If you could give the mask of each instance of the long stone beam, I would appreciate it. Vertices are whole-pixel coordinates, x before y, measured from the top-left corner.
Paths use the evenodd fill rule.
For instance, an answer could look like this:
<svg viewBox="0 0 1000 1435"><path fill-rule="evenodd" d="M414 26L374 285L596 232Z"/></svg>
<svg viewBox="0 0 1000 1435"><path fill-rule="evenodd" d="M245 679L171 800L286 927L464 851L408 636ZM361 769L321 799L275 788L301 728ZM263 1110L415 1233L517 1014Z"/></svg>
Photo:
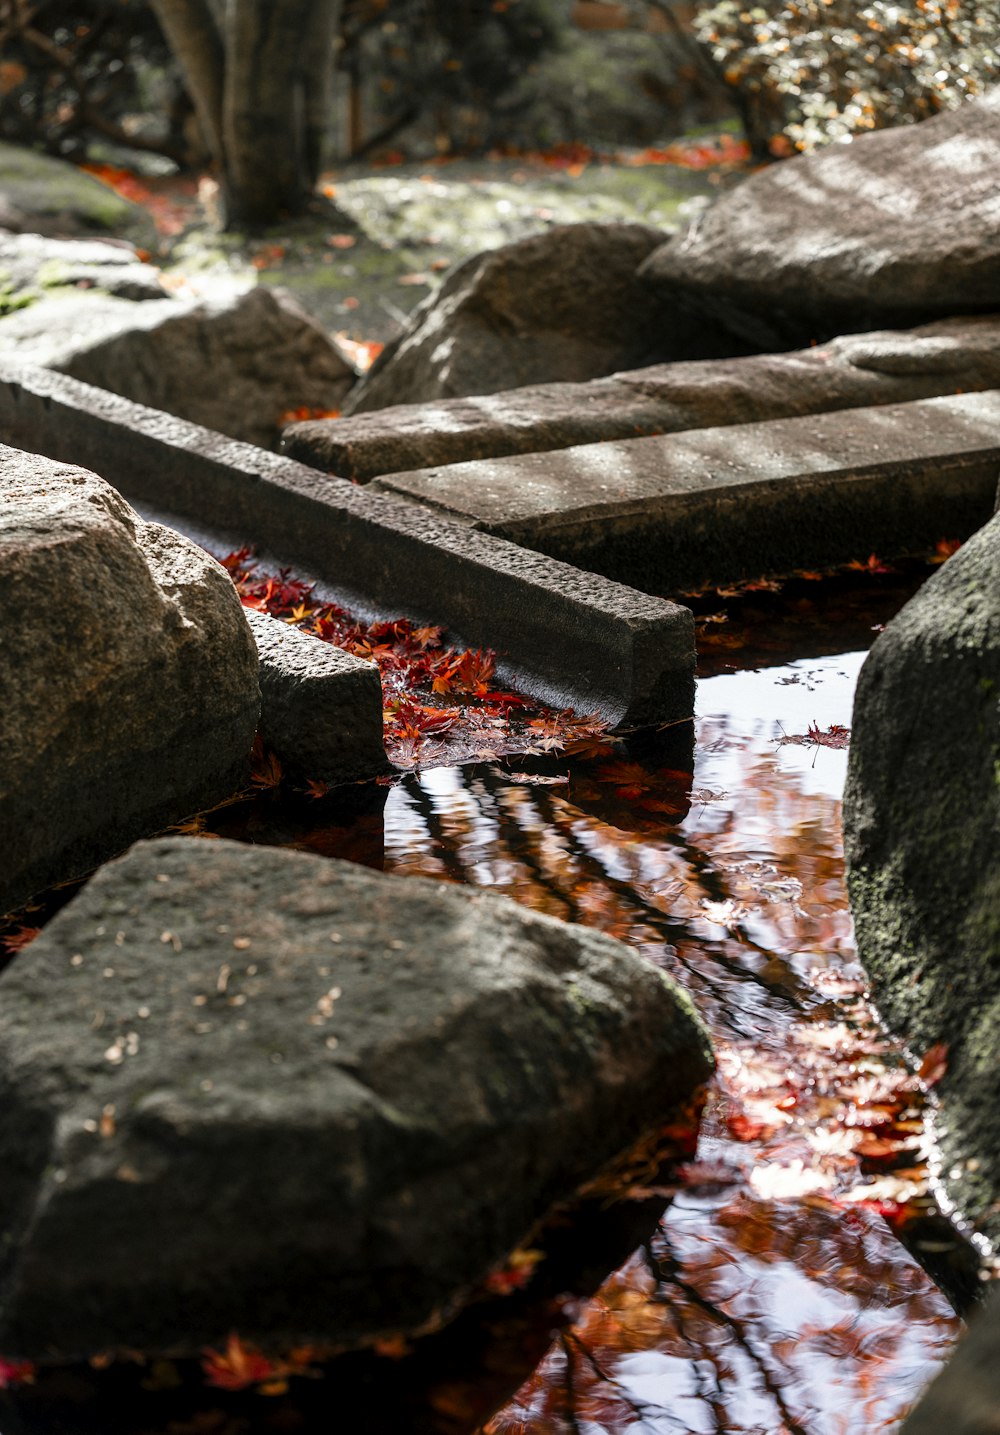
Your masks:
<svg viewBox="0 0 1000 1435"><path fill-rule="evenodd" d="M312 469L49 371L0 364L0 442L93 469L139 507L198 534L213 534L229 544L256 544L262 553L327 584L368 613L400 614L444 625L463 643L496 649L502 673L515 679L522 690L553 704L601 714L618 729L660 725L692 716L694 677L693 618L686 609L415 508L412 504L330 479Z"/></svg>
<svg viewBox="0 0 1000 1435"><path fill-rule="evenodd" d="M320 469L363 483L382 475L433 466L698 429L915 400L1000 387L1000 315L985 315L944 320L909 331L882 331L841 336L824 345L791 352L663 364L580 383L540 384L494 394L400 405L337 420L320 419L295 422L283 431L283 449L289 456Z"/></svg>
<svg viewBox="0 0 1000 1435"><path fill-rule="evenodd" d="M405 498L429 511L616 579L663 592L866 557L871 551L900 554L950 537L964 538L984 524L993 512L1000 469L1000 389L987 392L578 447L545 453L463 463L385 476L366 489Z"/></svg>

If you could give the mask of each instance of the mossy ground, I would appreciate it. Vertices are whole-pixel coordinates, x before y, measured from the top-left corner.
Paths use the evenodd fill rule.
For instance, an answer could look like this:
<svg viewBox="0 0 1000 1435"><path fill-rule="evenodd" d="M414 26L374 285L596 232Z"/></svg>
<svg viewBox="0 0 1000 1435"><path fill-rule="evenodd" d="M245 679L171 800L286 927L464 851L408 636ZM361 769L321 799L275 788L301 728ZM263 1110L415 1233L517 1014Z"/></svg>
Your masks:
<svg viewBox="0 0 1000 1435"><path fill-rule="evenodd" d="M209 292L214 283L262 283L288 288L325 327L361 339L384 341L394 336L416 304L434 290L450 266L475 253L507 243L559 224L586 221L647 223L673 232L696 209L740 177L737 172L608 162L563 166L527 159L481 160L393 166L377 170L350 167L327 179L328 205L318 204L314 214L254 235L220 232L209 214L192 212L192 223L172 247L167 281Z"/></svg>

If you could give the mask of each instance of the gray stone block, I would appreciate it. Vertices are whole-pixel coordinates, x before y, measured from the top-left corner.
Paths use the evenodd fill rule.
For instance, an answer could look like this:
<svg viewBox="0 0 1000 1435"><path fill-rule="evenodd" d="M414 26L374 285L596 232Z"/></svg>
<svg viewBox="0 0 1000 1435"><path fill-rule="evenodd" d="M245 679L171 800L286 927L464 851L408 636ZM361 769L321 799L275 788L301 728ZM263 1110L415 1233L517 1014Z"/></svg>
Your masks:
<svg viewBox="0 0 1000 1435"><path fill-rule="evenodd" d="M582 383L545 383L487 395L399 405L352 417L301 421L283 431L282 451L300 462L364 483L381 475L427 467L662 434L909 401L1000 387L1000 317L988 315L940 321L912 331L882 331L836 338L829 343L794 352L656 365Z"/></svg>
<svg viewBox="0 0 1000 1435"><path fill-rule="evenodd" d="M312 469L44 370L0 364L0 432L13 441L56 457L86 462L148 511L170 516L229 548L256 543L263 554L327 584L359 610L447 625L455 641L497 651L499 672L527 694L582 713L600 712L615 728L628 729L687 719L692 715L694 690L694 627L690 610L424 512L410 503L330 479Z"/></svg>
<svg viewBox="0 0 1000 1435"><path fill-rule="evenodd" d="M382 690L377 666L264 613L247 608L246 613L260 656L261 712L259 730L265 745L278 756L286 773L293 778L321 780L331 786L374 777L390 770L383 743Z"/></svg>
<svg viewBox="0 0 1000 1435"><path fill-rule="evenodd" d="M429 512L619 580L663 592L866 557L870 552L893 553L930 546L943 537L965 537L986 522L992 513L1000 468L1000 390L579 447L545 453L479 461L384 476L366 489L409 500Z"/></svg>

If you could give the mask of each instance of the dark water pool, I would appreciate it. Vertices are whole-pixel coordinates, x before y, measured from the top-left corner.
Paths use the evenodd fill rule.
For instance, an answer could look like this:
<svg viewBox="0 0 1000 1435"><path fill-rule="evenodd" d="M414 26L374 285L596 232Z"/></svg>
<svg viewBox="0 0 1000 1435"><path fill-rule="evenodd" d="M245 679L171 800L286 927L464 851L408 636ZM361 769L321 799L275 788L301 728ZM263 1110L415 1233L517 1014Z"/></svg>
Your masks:
<svg viewBox="0 0 1000 1435"><path fill-rule="evenodd" d="M391 872L468 883L617 936L673 975L690 991L711 1028L719 1059L695 1154L665 1192L635 1188L666 1211L630 1256L588 1297L552 1290L530 1316L496 1301L462 1338L443 1337L328 1366L320 1380L296 1381L283 1399L205 1391L184 1370L156 1381L142 1366L113 1385L99 1373L54 1374L9 1399L2 1435L126 1431L131 1435L225 1435L348 1428L450 1435L481 1429L491 1435L864 1435L894 1429L952 1348L961 1325L941 1286L960 1297L976 1284L969 1250L934 1212L927 1090L866 999L843 884L840 803L848 753L842 747L788 740L850 728L853 687L873 629L905 599L912 582L869 578L845 586L742 597L722 612L702 614L703 669L693 736L667 733L659 744L571 763L528 761L411 773L388 791L383 810L352 818L329 801L292 820L272 793L247 812L219 814L216 830L350 856Z"/></svg>

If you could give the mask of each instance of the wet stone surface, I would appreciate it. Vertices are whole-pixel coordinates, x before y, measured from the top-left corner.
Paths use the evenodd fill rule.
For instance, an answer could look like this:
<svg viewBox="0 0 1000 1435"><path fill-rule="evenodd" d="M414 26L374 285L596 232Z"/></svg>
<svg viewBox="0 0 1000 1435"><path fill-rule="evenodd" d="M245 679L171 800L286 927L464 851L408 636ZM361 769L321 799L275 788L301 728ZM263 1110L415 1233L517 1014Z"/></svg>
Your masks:
<svg viewBox="0 0 1000 1435"><path fill-rule="evenodd" d="M122 1348L190 1355L239 1326L244 1337L287 1348L304 1341L340 1347L425 1325L501 1262L541 1216L693 1094L713 1068L707 1039L688 1000L661 974L619 944L495 899L436 883L398 882L358 866L276 849L177 837L139 845L99 873L2 979L0 1151L7 1177L0 1192L0 1225L16 1239L4 1261L0 1349L38 1360L65 1361Z"/></svg>

